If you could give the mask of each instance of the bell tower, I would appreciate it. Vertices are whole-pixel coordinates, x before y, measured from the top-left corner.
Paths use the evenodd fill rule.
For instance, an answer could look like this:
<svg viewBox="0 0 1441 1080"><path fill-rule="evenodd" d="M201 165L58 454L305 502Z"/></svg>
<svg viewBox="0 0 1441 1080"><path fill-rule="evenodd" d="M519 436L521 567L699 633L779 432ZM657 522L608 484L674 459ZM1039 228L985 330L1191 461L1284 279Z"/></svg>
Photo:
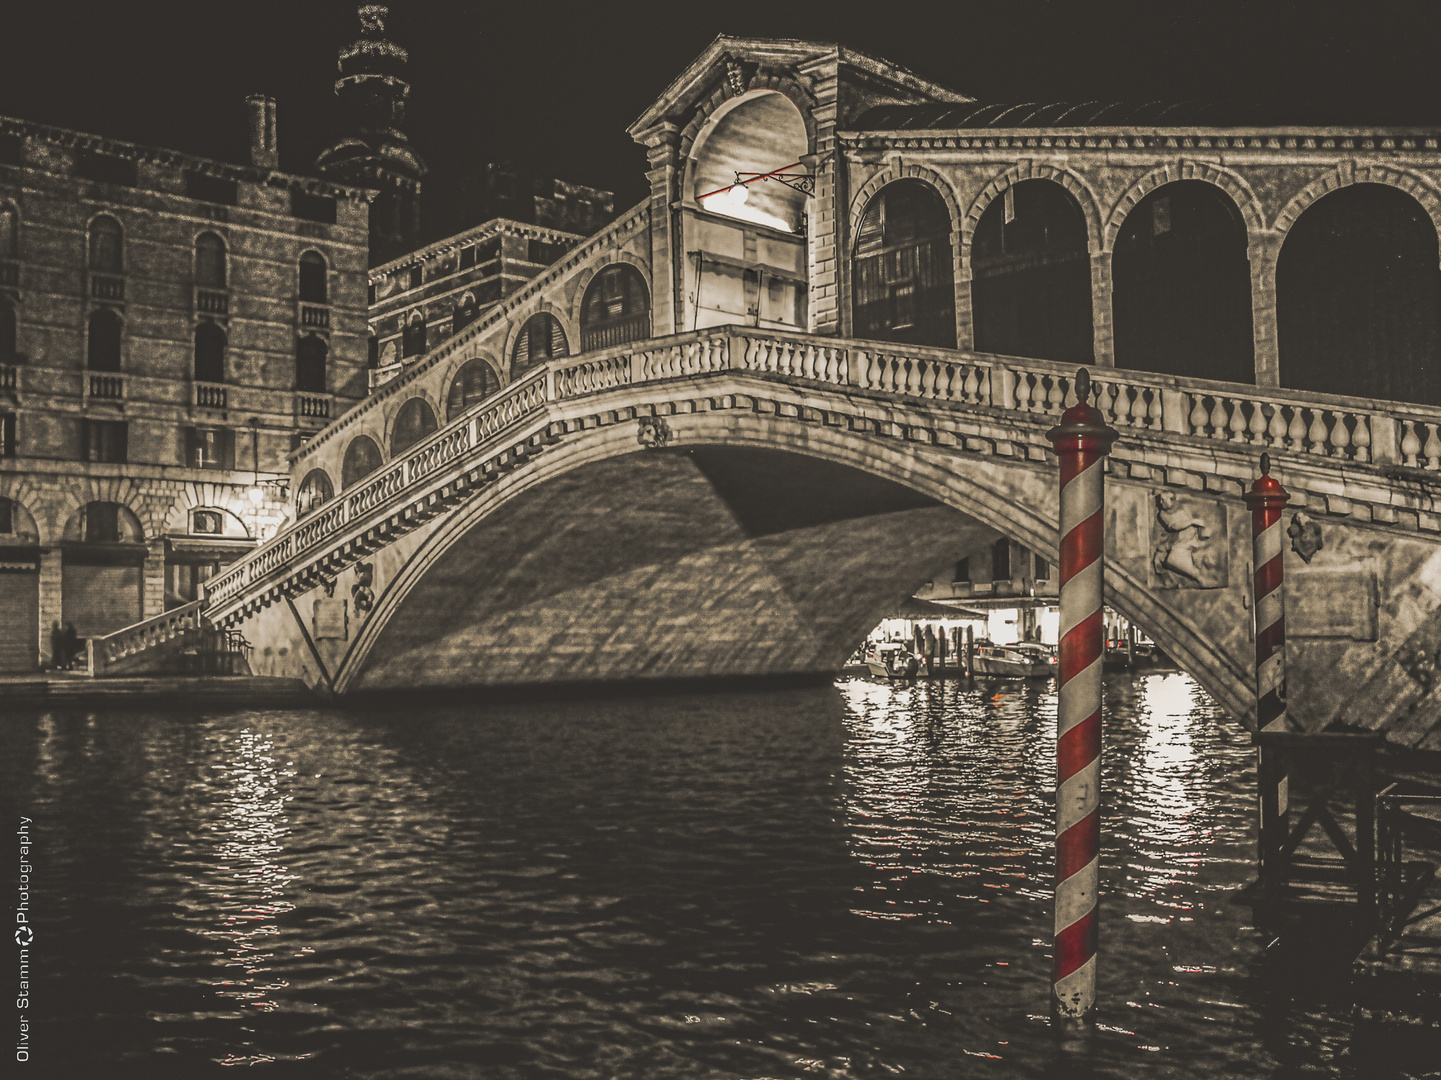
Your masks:
<svg viewBox="0 0 1441 1080"><path fill-rule="evenodd" d="M405 76L409 54L385 36L386 5L366 4L358 8L361 36L338 51L339 78L333 84L340 108L342 137L319 154L315 164L321 174L338 182L372 188L380 191L370 209L370 261L373 266L415 249L419 241L421 180L428 170L401 129L410 85Z"/></svg>

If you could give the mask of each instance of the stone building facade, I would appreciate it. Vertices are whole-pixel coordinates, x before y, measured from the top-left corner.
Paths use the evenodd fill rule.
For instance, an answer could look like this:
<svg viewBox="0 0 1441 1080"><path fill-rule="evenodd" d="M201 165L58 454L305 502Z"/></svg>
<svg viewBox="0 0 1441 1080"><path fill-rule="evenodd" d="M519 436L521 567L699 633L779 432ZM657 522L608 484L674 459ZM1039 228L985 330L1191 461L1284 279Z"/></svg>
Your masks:
<svg viewBox="0 0 1441 1080"><path fill-rule="evenodd" d="M276 172L274 103L251 98L253 165L241 166L0 117L0 610L0 670L26 670L51 661L51 626L71 623L81 638L108 633L195 597L199 581L279 528L291 514L284 483L289 453L366 392L366 278L369 190Z"/></svg>

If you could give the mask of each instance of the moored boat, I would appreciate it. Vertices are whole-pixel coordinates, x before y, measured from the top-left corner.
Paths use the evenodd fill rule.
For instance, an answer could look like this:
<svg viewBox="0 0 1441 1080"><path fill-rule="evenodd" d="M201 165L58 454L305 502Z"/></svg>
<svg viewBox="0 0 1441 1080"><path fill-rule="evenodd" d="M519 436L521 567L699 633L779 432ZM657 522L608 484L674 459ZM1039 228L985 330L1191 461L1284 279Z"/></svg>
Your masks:
<svg viewBox="0 0 1441 1080"><path fill-rule="evenodd" d="M1032 642L1021 642L1005 645L996 645L989 642L976 642L971 666L975 674L1030 678L1035 677L1050 677L1056 674L1057 661L1054 650L1048 646Z"/></svg>

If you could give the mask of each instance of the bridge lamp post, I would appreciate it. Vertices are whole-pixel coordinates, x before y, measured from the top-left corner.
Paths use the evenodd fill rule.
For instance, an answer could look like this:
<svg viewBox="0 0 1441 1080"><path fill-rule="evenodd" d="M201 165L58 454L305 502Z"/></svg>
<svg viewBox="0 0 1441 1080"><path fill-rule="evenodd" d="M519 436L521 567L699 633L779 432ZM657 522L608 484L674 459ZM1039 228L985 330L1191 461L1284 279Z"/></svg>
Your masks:
<svg viewBox="0 0 1441 1080"><path fill-rule="evenodd" d="M1090 403L1090 373L1081 367L1074 380L1077 404L1065 411L1059 425L1047 432L1060 461L1060 603L1057 743L1055 923L1051 1004L1053 1015L1062 1023L1094 1019L1096 990L1098 863L1100 840L1100 769L1103 648L1104 458L1118 434Z"/></svg>

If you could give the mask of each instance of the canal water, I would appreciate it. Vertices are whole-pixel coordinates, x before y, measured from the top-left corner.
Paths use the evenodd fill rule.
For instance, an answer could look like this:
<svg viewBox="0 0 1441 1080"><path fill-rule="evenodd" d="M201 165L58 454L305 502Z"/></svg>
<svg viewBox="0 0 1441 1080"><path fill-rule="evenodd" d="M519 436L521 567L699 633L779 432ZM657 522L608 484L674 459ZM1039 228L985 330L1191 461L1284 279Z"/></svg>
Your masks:
<svg viewBox="0 0 1441 1080"><path fill-rule="evenodd" d="M1254 754L1247 735L1182 674L1108 677L1099 1025L1089 1045L1058 1046L1047 1025L1055 685L999 681L895 687L855 678L808 690L356 713L320 709L215 713L10 713L0 725L4 788L32 824L31 1075L199 1077L257 1064L261 1075L304 1077L544 1078L983 1077L1362 1077L1427 1075L1441 1060L1407 1062L1369 1047L1342 988L1275 982L1261 958L1262 943L1228 895L1252 873Z"/></svg>

